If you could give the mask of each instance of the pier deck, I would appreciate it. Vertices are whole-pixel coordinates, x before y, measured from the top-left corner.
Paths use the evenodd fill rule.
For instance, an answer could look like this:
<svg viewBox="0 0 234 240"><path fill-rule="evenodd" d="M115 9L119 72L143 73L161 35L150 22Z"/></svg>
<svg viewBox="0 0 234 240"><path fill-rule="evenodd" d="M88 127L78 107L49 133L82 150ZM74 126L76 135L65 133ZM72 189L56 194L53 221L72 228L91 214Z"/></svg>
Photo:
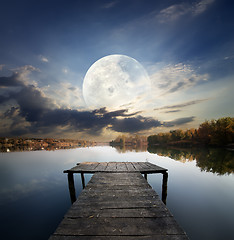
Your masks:
<svg viewBox="0 0 234 240"><path fill-rule="evenodd" d="M82 163L71 169L63 172L68 173L69 186L71 198L74 190L73 173L94 173L91 179L78 198L73 204L56 230L49 240L101 239L105 240L134 239L188 239L182 228L180 227L158 195L150 186L142 174L155 173L161 173L167 177L167 169L165 169L149 163Z"/></svg>

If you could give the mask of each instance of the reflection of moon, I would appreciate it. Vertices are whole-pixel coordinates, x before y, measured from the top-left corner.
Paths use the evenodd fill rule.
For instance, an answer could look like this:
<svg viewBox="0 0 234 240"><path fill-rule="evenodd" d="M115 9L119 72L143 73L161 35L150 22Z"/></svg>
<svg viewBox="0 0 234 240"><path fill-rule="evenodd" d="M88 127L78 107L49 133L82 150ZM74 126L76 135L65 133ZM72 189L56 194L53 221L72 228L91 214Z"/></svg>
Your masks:
<svg viewBox="0 0 234 240"><path fill-rule="evenodd" d="M83 84L83 94L85 102L88 106L97 108L102 107L117 108L122 105L131 103L135 102L137 98L140 98L147 89L149 85L149 78L146 72L140 63L134 59L124 55L109 55L98 60L90 67L85 76Z"/></svg>

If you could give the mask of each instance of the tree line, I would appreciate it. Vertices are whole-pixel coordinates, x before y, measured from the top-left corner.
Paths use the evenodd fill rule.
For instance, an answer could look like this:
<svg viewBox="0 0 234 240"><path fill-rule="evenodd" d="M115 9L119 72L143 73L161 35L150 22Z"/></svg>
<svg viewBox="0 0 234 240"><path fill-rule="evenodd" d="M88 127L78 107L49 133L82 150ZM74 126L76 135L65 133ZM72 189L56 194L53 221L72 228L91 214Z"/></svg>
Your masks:
<svg viewBox="0 0 234 240"><path fill-rule="evenodd" d="M149 136L147 140L149 145L167 145L190 146L196 145L219 146L226 146L234 143L234 118L229 117L226 117L215 120L212 120L203 122L197 129L193 129L183 130L179 129L164 133L161 133Z"/></svg>

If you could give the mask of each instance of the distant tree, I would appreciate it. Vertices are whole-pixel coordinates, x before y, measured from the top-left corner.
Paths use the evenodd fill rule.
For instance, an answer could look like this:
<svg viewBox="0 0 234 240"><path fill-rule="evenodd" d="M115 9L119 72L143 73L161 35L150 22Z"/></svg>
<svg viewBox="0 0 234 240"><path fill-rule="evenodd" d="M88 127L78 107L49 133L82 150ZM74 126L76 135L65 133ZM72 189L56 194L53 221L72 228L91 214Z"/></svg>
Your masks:
<svg viewBox="0 0 234 240"><path fill-rule="evenodd" d="M170 131L169 133L159 133L155 135L148 136L148 141L149 145L160 144L177 143L175 144L182 143L197 143L205 145L210 145L223 146L234 142L234 118L228 117L224 117L226 118L221 118L217 120L206 121L201 124L198 129L189 129L184 131L180 129Z"/></svg>

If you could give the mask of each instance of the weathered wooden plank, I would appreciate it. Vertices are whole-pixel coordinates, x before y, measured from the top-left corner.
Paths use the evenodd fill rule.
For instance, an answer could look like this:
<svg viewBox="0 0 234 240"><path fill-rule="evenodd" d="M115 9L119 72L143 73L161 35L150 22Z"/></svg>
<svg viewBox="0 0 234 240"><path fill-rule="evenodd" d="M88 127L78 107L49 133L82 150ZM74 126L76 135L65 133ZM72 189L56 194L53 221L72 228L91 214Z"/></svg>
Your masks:
<svg viewBox="0 0 234 240"><path fill-rule="evenodd" d="M118 182L118 186L119 185L143 185L141 184L146 185L148 184L145 182L140 181L142 180L136 179L136 182L131 181L131 179L125 180L121 180L121 178ZM113 185L117 185L117 184L114 183L117 183L116 179L115 181L110 179L111 180L101 179L99 181L94 184L97 185L110 185L108 186ZM94 180L90 181L92 182L88 182L90 183L94 183ZM89 185L91 184L87 185L87 186L91 186Z"/></svg>
<svg viewBox="0 0 234 240"><path fill-rule="evenodd" d="M99 162L99 165L93 170L96 172L101 172L105 171L106 167L107 167L107 163L105 162Z"/></svg>
<svg viewBox="0 0 234 240"><path fill-rule="evenodd" d="M161 167L156 165L149 162L145 162L145 164L149 166L149 171L167 171L167 169Z"/></svg>
<svg viewBox="0 0 234 240"><path fill-rule="evenodd" d="M92 178L96 180L94 181L98 181L103 179L116 180L118 182L119 180L136 179L142 179L140 175L136 175L134 171L134 173L128 173L126 176L126 173L114 172L110 173L104 173L106 174L99 173L95 174L94 178Z"/></svg>
<svg viewBox="0 0 234 240"><path fill-rule="evenodd" d="M142 170L146 170L147 171L148 170L149 172L150 168L146 163L147 162L139 162L137 163L141 166Z"/></svg>
<svg viewBox="0 0 234 240"><path fill-rule="evenodd" d="M188 239L186 235L164 235L138 236L68 236L54 235L49 238L49 240L186 240Z"/></svg>
<svg viewBox="0 0 234 240"><path fill-rule="evenodd" d="M145 200L147 201L136 201L132 202L132 203L128 201L114 202L108 202L102 201L104 202L99 202L91 203L93 202L86 203L82 201L83 202L76 202L73 204L75 208L77 205L78 207L91 208L107 209L124 208L144 208L153 207L157 207L161 206L159 202L157 201Z"/></svg>
<svg viewBox="0 0 234 240"><path fill-rule="evenodd" d="M80 168L93 170L100 164L97 162L85 162L77 164L77 166L80 166Z"/></svg>
<svg viewBox="0 0 234 240"><path fill-rule="evenodd" d="M77 163L77 166L73 168L76 170L86 171L87 170L91 171L95 169L99 164L98 162L86 162L82 163Z"/></svg>
<svg viewBox="0 0 234 240"><path fill-rule="evenodd" d="M117 163L115 162L109 162L107 165L106 169L104 170L107 172L116 172L117 170Z"/></svg>
<svg viewBox="0 0 234 240"><path fill-rule="evenodd" d="M184 234L183 230L178 226L173 217L151 218L100 218L93 217L91 218L78 218L74 219L70 218L65 218L61 223L57 229L56 234L61 235L88 235L93 236L103 235L107 236L118 235L142 235L175 234Z"/></svg>
<svg viewBox="0 0 234 240"><path fill-rule="evenodd" d="M109 189L98 189L96 190L92 189L88 190L90 189L85 188L80 195L79 198L84 195L87 196L89 195L91 197L98 195L113 196L117 195L126 196L155 196L159 197L157 193L151 188L143 188L127 189L127 191L122 189L117 190Z"/></svg>
<svg viewBox="0 0 234 240"><path fill-rule="evenodd" d="M141 167L138 162L132 162L132 164L136 170L136 171L140 172L141 168Z"/></svg>
<svg viewBox="0 0 234 240"><path fill-rule="evenodd" d="M89 201L90 204L97 204L97 205L104 202L108 202L110 204L117 202L130 201L138 201L136 202L145 201L151 201L151 203L157 203L157 201L160 201L159 197L151 196L115 196L108 196L104 195L100 196L93 196L91 199L90 196L84 196L84 195L79 198L79 204L83 204L82 203L86 204L86 201Z"/></svg>
<svg viewBox="0 0 234 240"><path fill-rule="evenodd" d="M127 172L128 170L125 163L123 162L118 162L116 165L116 170L119 172Z"/></svg>
<svg viewBox="0 0 234 240"><path fill-rule="evenodd" d="M63 171L66 173L71 172L78 173L82 172L86 173L103 172L139 172L139 171L143 173L162 173L168 170L148 162L130 162L132 163L124 162L117 162L119 163L113 162L99 162L101 163L93 162L85 162L83 163L79 163L74 167L68 170Z"/></svg>
<svg viewBox="0 0 234 240"><path fill-rule="evenodd" d="M78 218L83 217L87 218L98 217L102 217L129 218L140 218L145 217L149 218L152 217L161 217L172 216L172 214L164 207L166 206L157 206L159 207L137 208L105 208L103 209L93 208L73 207L69 210L65 216L65 217L70 218Z"/></svg>
<svg viewBox="0 0 234 240"><path fill-rule="evenodd" d="M125 164L128 170L128 172L135 172L136 170L131 162L125 162Z"/></svg>

